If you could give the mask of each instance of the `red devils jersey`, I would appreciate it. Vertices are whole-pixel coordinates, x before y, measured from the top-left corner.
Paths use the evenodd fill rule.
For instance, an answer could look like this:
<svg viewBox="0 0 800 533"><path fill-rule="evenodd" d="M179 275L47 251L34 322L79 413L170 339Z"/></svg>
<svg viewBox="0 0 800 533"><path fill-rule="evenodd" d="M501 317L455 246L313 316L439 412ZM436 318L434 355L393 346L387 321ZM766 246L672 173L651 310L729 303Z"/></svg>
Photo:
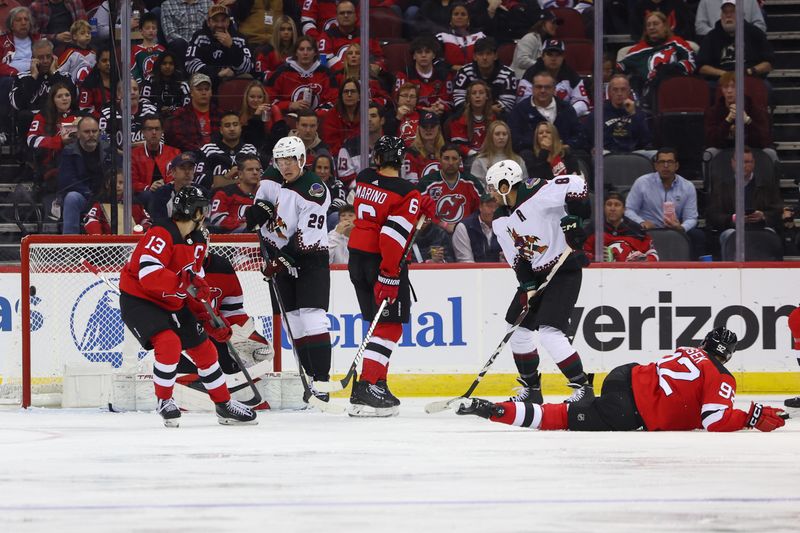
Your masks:
<svg viewBox="0 0 800 533"><path fill-rule="evenodd" d="M650 262L659 260L657 252L654 248L651 236L644 231L640 225L625 217L617 228L606 222L604 226L603 246L609 249L614 262L639 261L646 261ZM595 238L592 223L586 229L588 236L583 248L590 258L594 255Z"/></svg>
<svg viewBox="0 0 800 533"><path fill-rule="evenodd" d="M232 324L243 325L248 319L243 304L243 292L240 282L234 269L229 260L225 257L209 252L207 258L204 263L205 279L211 289L212 305L217 312L228 320Z"/></svg>
<svg viewBox="0 0 800 533"><path fill-rule="evenodd" d="M293 59L289 58L280 66L276 69L267 82L265 87L275 105L285 114L291 102L309 98L311 109L315 109L321 105L330 104L338 97L333 76L328 68L320 66L319 61L315 61L310 68L306 70L299 66Z"/></svg>
<svg viewBox="0 0 800 533"><path fill-rule="evenodd" d="M442 179L441 173L437 171L424 177L420 185L422 192L432 198L436 203L437 218L447 223L456 224L480 207L480 197L483 192L483 188L472 176L459 174L457 181L451 186Z"/></svg>
<svg viewBox="0 0 800 533"><path fill-rule="evenodd" d="M466 117L463 113L451 121L450 128L451 136L450 140L458 145L460 154L461 153L463 158L477 153L483 145L486 136L487 124L487 117L473 118L471 134L467 124ZM488 122L494 121L494 117L489 117Z"/></svg>
<svg viewBox="0 0 800 533"><path fill-rule="evenodd" d="M139 241L129 261L123 268L120 278L120 290L130 295L150 301L169 311L175 311L182 308L186 300L187 294L178 290L179 274L182 270L188 269L203 277L202 263L206 253L207 244L201 232L197 231L193 232L183 239L173 220L162 220L156 225L152 226Z"/></svg>
<svg viewBox="0 0 800 533"><path fill-rule="evenodd" d="M140 83L151 76L154 65L156 60L165 49L163 45L157 44L152 47L146 47L141 44L134 44L131 49L131 57L130 64L133 77Z"/></svg>
<svg viewBox="0 0 800 533"><path fill-rule="evenodd" d="M460 66L473 62L474 46L479 39L486 37L483 32L479 32L463 36L457 35L451 32L436 34L437 39L442 43L443 51L443 56L448 63L453 66Z"/></svg>
<svg viewBox="0 0 800 533"><path fill-rule="evenodd" d="M336 0L300 0L301 8L301 33L310 35L317 38L324 32L327 27L334 23L336 19Z"/></svg>
<svg viewBox="0 0 800 533"><path fill-rule="evenodd" d="M357 216L348 244L348 248L381 255L380 271L383 275L395 278L399 276L399 264L409 238L420 215L419 207L420 193L408 182L400 178L383 176L373 169L366 169L358 174L354 203Z"/></svg>
<svg viewBox="0 0 800 533"><path fill-rule="evenodd" d="M369 86L369 95L370 101L374 101L385 107L389 99L389 95L383 88L378 81L374 79L370 79ZM340 62L336 67L333 68L333 73L337 86L341 87L344 83L346 79L344 70Z"/></svg>
<svg viewBox="0 0 800 533"><path fill-rule="evenodd" d="M395 93L404 83L411 83L420 87L417 106L421 108L431 107L436 102L442 103L448 111L452 106L452 76L444 64L438 63L434 68L430 77L424 78L419 74L413 66L409 67L410 72L396 72Z"/></svg>
<svg viewBox="0 0 800 533"><path fill-rule="evenodd" d="M734 431L744 428L748 413L732 408L737 385L735 379L722 364L699 348L682 347L677 349L672 355L666 356L654 363L634 367L632 371L632 387L636 405L648 431L704 429L710 431Z"/></svg>
<svg viewBox="0 0 800 533"><path fill-rule="evenodd" d="M416 185L423 176L439 170L439 163L438 158L434 153L428 157L411 148L405 153L401 176L406 180Z"/></svg>
<svg viewBox="0 0 800 533"><path fill-rule="evenodd" d="M65 127L71 128L73 123L77 120L76 116L70 113L58 115L58 126L55 134L51 136L46 133L45 128L45 118L41 113L37 113L34 117L30 125L27 138L27 143L30 148L38 148L54 150L60 150L64 147L61 133Z"/></svg>
<svg viewBox="0 0 800 533"><path fill-rule="evenodd" d="M334 64L342 61L344 55L350 44L355 43L360 44L359 27L355 28L352 33L344 33L335 23L319 37L318 43L320 54L326 54L329 58L329 63ZM374 63L384 67L384 58L381 46L378 40L370 38L369 41L370 63Z"/></svg>
<svg viewBox="0 0 800 533"><path fill-rule="evenodd" d="M253 205L255 196L244 191L235 183L217 190L214 195L212 201L210 219L210 224L219 228L227 232L232 232L238 230L243 230L246 226L245 214L248 208Z"/></svg>
<svg viewBox="0 0 800 533"><path fill-rule="evenodd" d="M420 115L418 111L413 111L407 114L399 124L397 128L397 136L401 138L405 143L406 147L410 147L414 140L415 139L419 123Z"/></svg>
<svg viewBox="0 0 800 533"><path fill-rule="evenodd" d="M91 113L95 118L99 119L101 110L111 99L111 95L110 90L100 85L88 87L84 84L79 91L79 107L80 111L85 111Z"/></svg>
<svg viewBox="0 0 800 533"><path fill-rule="evenodd" d="M254 67L256 72L262 74L263 74L265 80L284 62L286 58L282 57L271 45L267 44L255 52Z"/></svg>

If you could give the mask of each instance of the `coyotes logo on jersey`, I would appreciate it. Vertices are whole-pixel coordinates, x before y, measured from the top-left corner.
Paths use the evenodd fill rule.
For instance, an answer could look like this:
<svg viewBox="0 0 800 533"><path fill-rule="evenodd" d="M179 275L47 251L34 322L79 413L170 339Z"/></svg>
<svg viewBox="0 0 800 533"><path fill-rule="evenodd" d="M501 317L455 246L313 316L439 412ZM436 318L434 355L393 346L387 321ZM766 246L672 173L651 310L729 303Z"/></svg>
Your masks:
<svg viewBox="0 0 800 533"><path fill-rule="evenodd" d="M272 221L268 223L268 227L270 231L274 232L277 236L283 239L289 239L289 236L287 236L287 226L286 224L280 215L276 215L276 218ZM278 203L275 207L275 212L278 213L279 209Z"/></svg>
<svg viewBox="0 0 800 533"><path fill-rule="evenodd" d="M508 232L512 239L515 247L523 258L532 262L534 254L544 254L550 246L536 244L541 240L539 237L528 235L520 235L512 228L508 228Z"/></svg>

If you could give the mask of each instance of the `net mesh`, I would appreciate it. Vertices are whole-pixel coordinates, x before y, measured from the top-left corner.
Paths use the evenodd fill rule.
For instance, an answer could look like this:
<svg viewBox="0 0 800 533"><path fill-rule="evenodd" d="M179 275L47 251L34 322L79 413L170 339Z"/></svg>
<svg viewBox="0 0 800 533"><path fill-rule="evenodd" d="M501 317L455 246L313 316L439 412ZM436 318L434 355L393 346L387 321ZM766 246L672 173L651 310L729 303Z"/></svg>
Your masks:
<svg viewBox="0 0 800 533"><path fill-rule="evenodd" d="M144 351L122 322L116 288L120 272L137 243L136 237L121 243L119 238L110 238L115 242L81 242L80 237L74 237L69 242L30 243L27 265L30 277L29 294L23 289L22 298L30 298L30 339L31 395L59 395L66 365L73 365L89 372L140 371L148 357L152 360L152 352ZM258 331L272 343L273 337L272 308L267 287L260 272L262 263L257 239L228 241L225 237L215 235L210 248L212 252L228 259L234 267L243 289L245 311L253 317ZM21 402L23 386L23 350L21 345L19 352L3 358L0 368L0 400ZM101 272L99 276L91 271L85 261Z"/></svg>

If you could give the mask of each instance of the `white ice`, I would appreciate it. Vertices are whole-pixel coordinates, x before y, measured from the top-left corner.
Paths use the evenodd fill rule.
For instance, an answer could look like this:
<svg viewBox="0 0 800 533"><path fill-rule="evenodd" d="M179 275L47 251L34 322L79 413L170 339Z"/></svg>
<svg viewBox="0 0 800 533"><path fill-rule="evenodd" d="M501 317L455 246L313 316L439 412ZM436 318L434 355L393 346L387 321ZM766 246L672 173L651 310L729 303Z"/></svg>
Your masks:
<svg viewBox="0 0 800 533"><path fill-rule="evenodd" d="M421 408L431 399L404 399L398 419L358 419L313 412L265 412L255 427L221 427L211 413L185 414L178 429L166 429L155 413L112 413L95 410L34 409L0 411L0 532L201 532L278 533L295 532L456 532L733 531L795 531L800 530L800 420L789 420L784 428L771 433L744 431L730 434L686 433L599 433L539 432L446 413L428 416ZM746 408L750 399L739 397L737 407Z"/></svg>

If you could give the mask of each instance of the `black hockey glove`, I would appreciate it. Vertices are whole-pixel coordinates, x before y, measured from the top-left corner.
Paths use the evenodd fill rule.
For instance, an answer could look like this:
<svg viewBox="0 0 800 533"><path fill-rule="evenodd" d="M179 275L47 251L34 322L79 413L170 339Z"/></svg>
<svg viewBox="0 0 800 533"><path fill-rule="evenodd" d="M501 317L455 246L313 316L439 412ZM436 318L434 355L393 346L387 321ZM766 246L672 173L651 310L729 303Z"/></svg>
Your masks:
<svg viewBox="0 0 800 533"><path fill-rule="evenodd" d="M245 217L248 229L251 230L261 226L267 223L275 220L276 214L275 206L270 202L263 200L256 200L252 206L245 211Z"/></svg>
<svg viewBox="0 0 800 533"><path fill-rule="evenodd" d="M565 215L560 221L560 225L566 239L567 244L574 250L581 250L587 238L587 236L582 226L581 218L574 215Z"/></svg>
<svg viewBox="0 0 800 533"><path fill-rule="evenodd" d="M296 278L298 277L298 270L294 259L289 255L282 251L278 250L272 259L267 260L262 272L267 280L272 278L281 272L286 271L292 276Z"/></svg>

